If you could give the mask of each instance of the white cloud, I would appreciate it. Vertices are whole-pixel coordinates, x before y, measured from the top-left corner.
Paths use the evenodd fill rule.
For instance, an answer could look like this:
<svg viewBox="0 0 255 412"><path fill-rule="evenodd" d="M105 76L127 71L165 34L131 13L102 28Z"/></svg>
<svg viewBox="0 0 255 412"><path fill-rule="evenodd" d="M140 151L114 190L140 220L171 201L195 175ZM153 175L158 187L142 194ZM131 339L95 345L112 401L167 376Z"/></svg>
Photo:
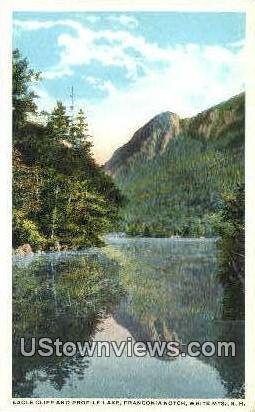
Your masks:
<svg viewBox="0 0 255 412"><path fill-rule="evenodd" d="M126 30L93 30L80 24L76 21L68 20L50 22L22 22L22 29L33 30L41 28L47 28L58 25L72 27L75 31L74 35L63 33L58 37L58 44L60 48L60 58L58 66L48 71L48 76L69 75L74 66L88 66L92 61L104 66L116 66L124 69L129 83L124 89L116 88L112 82L100 80L96 77L85 78L91 85L107 92L106 96L95 105L89 101L79 100L75 104L83 106L88 116L94 138L95 152L99 160L104 161L111 156L112 151L127 141L135 130L159 112L169 110L177 113L182 116L189 116L205 109L242 91L244 87L244 50L241 42L230 44L226 46L214 45L203 46L196 44L177 45L164 48L160 47L155 43L151 43L141 36L133 34ZM46 108L51 102L50 95L42 96ZM142 69L143 76L138 72Z"/></svg>
<svg viewBox="0 0 255 412"><path fill-rule="evenodd" d="M101 20L100 16L92 15L87 15L86 18L87 21L91 23L96 23L100 21Z"/></svg>
<svg viewBox="0 0 255 412"><path fill-rule="evenodd" d="M13 26L25 31L33 31L45 29L49 29L55 27L63 26L70 27L76 30L80 30L78 29L83 26L78 22L74 20L70 19L49 20L45 21L35 20L24 20L14 19L13 22Z"/></svg>
<svg viewBox="0 0 255 412"><path fill-rule="evenodd" d="M119 15L112 15L108 17L108 20L114 23L116 23L126 27L133 28L138 26L138 21L135 17L123 14Z"/></svg>
<svg viewBox="0 0 255 412"><path fill-rule="evenodd" d="M78 35L74 36L67 34L61 34L58 38L58 44L61 49L60 58L60 66L63 67L82 65L88 65L93 61L95 61L101 65L106 66L114 66L122 68L126 71L127 77L136 77L139 67L143 67L141 56L135 57L130 52L129 48L139 53L143 45L143 39L132 36L128 31L94 30L80 26L77 32Z"/></svg>
<svg viewBox="0 0 255 412"><path fill-rule="evenodd" d="M113 84L110 80L106 80L108 81L104 81L98 86L100 90L107 92L111 96L115 94L117 90Z"/></svg>
<svg viewBox="0 0 255 412"><path fill-rule="evenodd" d="M36 99L36 103L39 111L44 111L42 110L50 111L53 109L56 104L56 100L51 96L49 94L43 87L39 86L33 86L33 89L35 93L38 97L38 99Z"/></svg>
<svg viewBox="0 0 255 412"><path fill-rule="evenodd" d="M98 79L96 77L92 76L84 76L84 78L90 85L94 85L93 86L98 84Z"/></svg>
<svg viewBox="0 0 255 412"><path fill-rule="evenodd" d="M89 65L93 60L104 66L116 66L124 69L128 78L134 78L137 76L139 69L146 69L145 60L150 62L157 61L164 59L168 60L169 57L164 49L160 49L157 45L146 42L142 36L135 36L126 30L97 30L91 29L74 20L66 19L67 20L43 21L28 21L14 20L14 27L29 31L47 29L59 26L68 27L74 29L76 33L73 35L65 33L60 34L57 41L60 51L60 59L58 67L59 71L65 71L72 66L83 65ZM129 16L122 15L117 18L124 20L124 17L131 19Z"/></svg>
<svg viewBox="0 0 255 412"><path fill-rule="evenodd" d="M65 76L71 76L75 73L68 67L62 67L56 66L52 68L43 72L42 74L42 78L45 79L51 80L53 79L62 78Z"/></svg>
<svg viewBox="0 0 255 412"><path fill-rule="evenodd" d="M237 41L231 42L226 45L229 47L235 48L239 48L239 49L244 47L245 45L245 39L244 38Z"/></svg>
<svg viewBox="0 0 255 412"><path fill-rule="evenodd" d="M113 95L116 91L116 89L113 83L109 80L106 81L99 78L97 78L93 76L88 76L83 78L91 85L97 89L105 92L110 95L110 94Z"/></svg>
<svg viewBox="0 0 255 412"><path fill-rule="evenodd" d="M151 118L160 112L170 110L184 117L193 115L238 93L244 89L243 78L242 52L237 53L230 53L227 49L215 47L193 47L185 46L180 49L168 67L163 70L152 70L131 84L128 90L116 89L97 105L89 105L89 118L91 122L95 145L95 152L98 158L103 161L110 157L113 151L129 140L136 129L140 127Z"/></svg>
<svg viewBox="0 0 255 412"><path fill-rule="evenodd" d="M22 30L29 31L33 31L43 29L48 29L56 26L57 25L55 21L48 21L28 20L17 20L17 19L13 21L13 23L14 27L19 28Z"/></svg>

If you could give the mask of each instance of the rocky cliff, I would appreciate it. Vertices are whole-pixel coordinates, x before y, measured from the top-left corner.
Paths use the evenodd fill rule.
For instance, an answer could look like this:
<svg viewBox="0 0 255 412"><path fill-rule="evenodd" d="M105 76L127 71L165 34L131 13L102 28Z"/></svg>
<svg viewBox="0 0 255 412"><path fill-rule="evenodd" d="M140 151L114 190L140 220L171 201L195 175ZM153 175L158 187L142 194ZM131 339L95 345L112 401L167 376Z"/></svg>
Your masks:
<svg viewBox="0 0 255 412"><path fill-rule="evenodd" d="M244 94L240 94L191 118L181 119L175 114L168 112L163 113L155 117L148 123L137 131L129 142L117 150L105 166L127 199L127 204L122 210L122 216L119 230L132 235L153 236L215 236L215 230L214 213L223 193L229 193L244 180L244 127L245 123Z"/></svg>
<svg viewBox="0 0 255 412"><path fill-rule="evenodd" d="M231 143L235 143L239 144L244 139L244 92L242 94L235 96L227 101L202 112L193 117L181 119L177 114L167 111L156 116L146 124L135 132L130 141L115 151L112 157L105 165L106 170L114 176L124 167L133 164L139 154L146 161L164 153L172 139L179 136L185 136L201 140L210 140L218 141L219 144L225 146Z"/></svg>
<svg viewBox="0 0 255 412"><path fill-rule="evenodd" d="M130 141L117 150L115 152L110 160L105 165L106 171L109 171L113 176L121 166L129 164L135 158L137 154L142 154L145 159L150 159L159 154L164 152L170 140L177 136L180 132L180 120L179 116L168 111L169 112L164 112L156 116L146 124L135 132Z"/></svg>

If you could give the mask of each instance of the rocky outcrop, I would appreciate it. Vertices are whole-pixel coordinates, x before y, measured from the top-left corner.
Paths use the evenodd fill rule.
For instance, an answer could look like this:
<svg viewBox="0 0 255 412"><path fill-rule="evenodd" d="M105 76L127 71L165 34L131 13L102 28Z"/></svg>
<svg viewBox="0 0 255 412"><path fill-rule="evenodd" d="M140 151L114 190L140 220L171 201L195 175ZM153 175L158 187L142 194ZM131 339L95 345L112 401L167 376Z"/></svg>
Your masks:
<svg viewBox="0 0 255 412"><path fill-rule="evenodd" d="M164 152L170 140L178 135L180 131L180 119L178 115L170 112L165 112L156 116L144 126L137 130L129 142L117 150L109 161L105 165L105 169L113 176L119 167L129 163L138 154L142 155L146 160Z"/></svg>
<svg viewBox="0 0 255 412"><path fill-rule="evenodd" d="M21 256L25 256L33 254L33 251L30 245L31 244L24 244L20 246L15 250L17 251L15 251L17 255Z"/></svg>
<svg viewBox="0 0 255 412"><path fill-rule="evenodd" d="M242 92L241 94L200 113L190 118L181 119L178 115L171 112L164 112L156 116L146 124L135 132L130 141L115 151L110 160L105 164L105 168L112 176L116 176L119 169L132 164L139 156L139 160L145 161L163 153L166 149L170 140L180 135L202 140L212 140L217 141L223 146L230 144L243 144L244 138L244 114L245 96Z"/></svg>
<svg viewBox="0 0 255 412"><path fill-rule="evenodd" d="M229 133L237 132L240 136L244 137L244 122L245 100L244 92L239 95L235 96L227 101L202 112L193 117L181 120L181 129L182 133L190 137L206 140L212 139L213 140L221 139Z"/></svg>

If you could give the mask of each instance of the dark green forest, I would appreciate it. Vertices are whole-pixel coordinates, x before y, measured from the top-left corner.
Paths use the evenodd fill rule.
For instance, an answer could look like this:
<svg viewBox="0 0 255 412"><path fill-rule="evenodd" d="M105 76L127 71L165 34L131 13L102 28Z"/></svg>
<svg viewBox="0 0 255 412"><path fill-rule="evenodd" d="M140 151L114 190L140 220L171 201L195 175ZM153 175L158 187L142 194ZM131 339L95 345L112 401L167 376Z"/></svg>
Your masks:
<svg viewBox="0 0 255 412"><path fill-rule="evenodd" d="M166 237L172 236L189 237L218 237L220 272L219 278L224 284L235 283L238 289L244 289L245 257L245 190L244 181L245 173L244 160L245 132L245 95L242 93L191 118L181 120L179 135L170 140L164 153L157 155L151 159L146 158L142 151L138 152L131 161L127 162L115 172L115 180L120 188L126 195L128 200L122 209L119 230L134 236L143 236Z"/></svg>
<svg viewBox="0 0 255 412"><path fill-rule="evenodd" d="M82 110L73 116L68 115L67 110L61 101L57 102L55 108L48 115L44 124L36 121L38 113L36 101L37 97L31 89L32 83L40 80L40 74L30 68L28 60L22 56L18 50L14 50L13 55L13 247L16 248L24 244L30 244L33 250L79 248L86 246L103 244L102 235L112 229L118 218L119 207L125 200L113 181L95 161L91 151L92 144L88 132L88 122Z"/></svg>
<svg viewBox="0 0 255 412"><path fill-rule="evenodd" d="M120 229L132 235L155 236L207 236L213 236L218 235L219 211L225 198L232 195L235 191L244 182L244 95L242 94L190 119L181 119L181 133L169 142L165 152L147 160L142 152L137 153L131 161L118 169L115 175L115 180L120 188L127 196L129 200L123 209ZM227 118L224 124L223 117Z"/></svg>
<svg viewBox="0 0 255 412"><path fill-rule="evenodd" d="M32 90L32 83L40 81L40 74L30 69L28 60L22 57L18 50L14 50L13 55L13 248L27 243L35 250L79 248L103 244L102 234L112 231L121 231L134 236L220 236L226 255L234 248L237 257L244 244L244 93L189 119L181 119L181 133L169 142L165 152L151 159L144 159L141 151L131 162L121 167L113 180L93 158L91 138L88 131L88 122L82 109L71 117L61 101L57 101L54 109L44 117L44 123L38 121L37 97ZM233 265L238 265L232 254L229 258Z"/></svg>

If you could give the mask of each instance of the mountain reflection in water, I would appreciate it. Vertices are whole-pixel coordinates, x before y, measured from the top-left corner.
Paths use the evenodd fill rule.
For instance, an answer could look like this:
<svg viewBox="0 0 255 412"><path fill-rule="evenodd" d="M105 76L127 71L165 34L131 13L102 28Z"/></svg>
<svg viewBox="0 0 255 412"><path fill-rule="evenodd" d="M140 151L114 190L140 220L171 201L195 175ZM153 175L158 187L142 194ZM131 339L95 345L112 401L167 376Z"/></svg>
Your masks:
<svg viewBox="0 0 255 412"><path fill-rule="evenodd" d="M223 287L217 275L218 269L215 239L179 239L125 238L107 236L108 246L99 250L95 248L82 252L50 253L30 258L14 258L13 283L13 397L85 397L215 398L244 396L244 304L243 287L235 282ZM135 341L169 341L177 339L184 343L192 341L236 341L236 357L180 357L173 359L145 357L141 358L115 357L53 357L22 357L19 353L19 339L33 337L59 338L63 341L115 340L119 342L131 337Z"/></svg>

